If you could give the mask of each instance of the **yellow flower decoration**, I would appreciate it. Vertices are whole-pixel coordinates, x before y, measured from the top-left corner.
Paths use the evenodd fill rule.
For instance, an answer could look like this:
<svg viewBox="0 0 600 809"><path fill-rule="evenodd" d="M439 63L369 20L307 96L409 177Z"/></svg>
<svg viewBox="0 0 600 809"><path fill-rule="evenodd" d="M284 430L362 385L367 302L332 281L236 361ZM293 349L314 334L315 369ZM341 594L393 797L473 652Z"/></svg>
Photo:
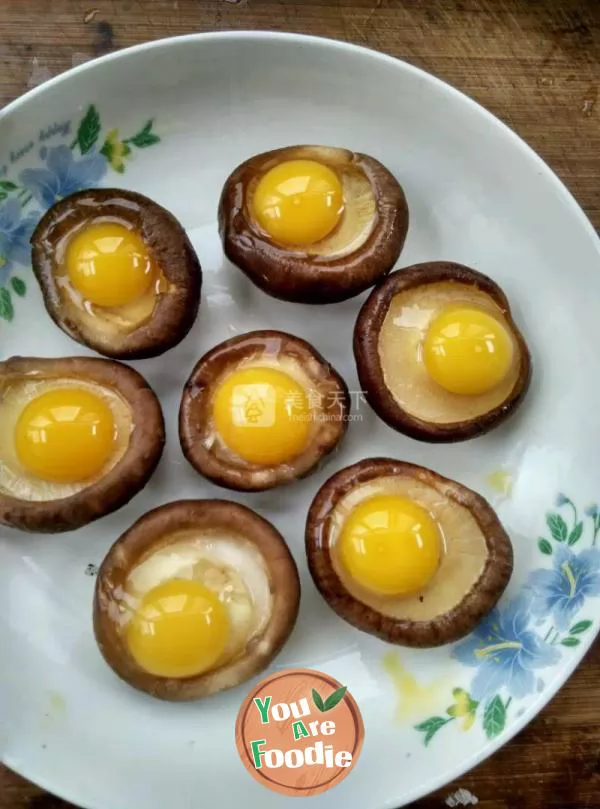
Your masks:
<svg viewBox="0 0 600 809"><path fill-rule="evenodd" d="M125 169L125 165L124 158L130 154L130 148L127 143L119 139L119 130L115 128L108 132L103 146L100 152L104 154L113 169L119 173L123 173Z"/></svg>
<svg viewBox="0 0 600 809"><path fill-rule="evenodd" d="M447 709L448 715L454 718L463 720L460 726L462 731L468 731L472 726L475 720L476 712L479 703L471 699L470 694L461 688L457 688L452 691L455 703Z"/></svg>

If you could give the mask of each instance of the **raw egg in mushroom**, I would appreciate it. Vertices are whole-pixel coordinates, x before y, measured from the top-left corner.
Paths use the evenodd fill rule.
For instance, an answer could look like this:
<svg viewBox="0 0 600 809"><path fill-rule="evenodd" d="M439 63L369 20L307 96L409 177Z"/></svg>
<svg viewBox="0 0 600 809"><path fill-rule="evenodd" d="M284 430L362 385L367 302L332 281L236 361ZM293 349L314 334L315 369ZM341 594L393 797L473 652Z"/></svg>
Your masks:
<svg viewBox="0 0 600 809"><path fill-rule="evenodd" d="M233 489L251 491L264 490L308 475L337 446L346 432L349 408L349 393L343 380L331 365L307 342L284 332L272 331L255 331L233 338L212 349L198 362L185 387L180 408L180 439L185 456L196 470L219 485Z"/></svg>
<svg viewBox="0 0 600 809"><path fill-rule="evenodd" d="M201 269L196 255L183 228L171 213L143 195L124 190L96 189L81 192L65 198L50 208L41 220L32 237L32 259L33 269L41 288L46 308L55 323L72 338L108 357L124 359L137 359L159 355L178 344L190 330L198 312L201 284Z"/></svg>
<svg viewBox="0 0 600 809"><path fill-rule="evenodd" d="M431 262L396 271L374 289L360 311L354 330L354 352L361 386L371 406L391 427L414 438L431 442L449 442L467 439L487 432L511 415L523 401L531 380L531 356L525 340L514 320L506 296L494 281L475 270L449 262Z"/></svg>
<svg viewBox="0 0 600 809"><path fill-rule="evenodd" d="M344 210L344 198L341 180L336 172L323 163L314 160L298 159L282 161L266 172L257 183L251 202L252 211L259 225L276 241L289 246L309 246L319 242L330 234L338 224Z"/></svg>
<svg viewBox="0 0 600 809"><path fill-rule="evenodd" d="M195 700L237 685L265 668L286 642L294 626L299 608L300 588L296 566L281 534L267 521L243 505L223 500L198 500L173 502L146 514L116 541L98 571L94 603L94 631L101 653L115 672L132 686L166 700Z"/></svg>
<svg viewBox="0 0 600 809"><path fill-rule="evenodd" d="M259 288L279 299L312 304L337 302L353 297L369 287L391 270L401 252L408 229L408 208L402 188L392 174L374 158L344 149L320 146L293 146L257 155L236 168L224 185L219 206L219 227L226 254Z"/></svg>
<svg viewBox="0 0 600 809"><path fill-rule="evenodd" d="M469 633L496 604L509 582L514 561L511 541L490 505L477 493L426 468L386 458L367 459L338 472L323 485L311 504L306 525L306 548L310 572L320 593L338 615L360 629L395 644L420 647L435 646L456 640Z"/></svg>
<svg viewBox="0 0 600 809"><path fill-rule="evenodd" d="M352 578L366 588L382 595L408 595L424 587L432 577L439 563L441 552L441 538L439 529L429 513L421 506L409 498L383 494L366 500L355 507L348 516L340 534L340 558Z"/></svg>
<svg viewBox="0 0 600 809"><path fill-rule="evenodd" d="M165 439L162 412L157 397L139 373L115 361L81 357L59 359L15 358L0 363L0 522L19 529L49 533L76 529L123 506L147 484L161 456Z"/></svg>

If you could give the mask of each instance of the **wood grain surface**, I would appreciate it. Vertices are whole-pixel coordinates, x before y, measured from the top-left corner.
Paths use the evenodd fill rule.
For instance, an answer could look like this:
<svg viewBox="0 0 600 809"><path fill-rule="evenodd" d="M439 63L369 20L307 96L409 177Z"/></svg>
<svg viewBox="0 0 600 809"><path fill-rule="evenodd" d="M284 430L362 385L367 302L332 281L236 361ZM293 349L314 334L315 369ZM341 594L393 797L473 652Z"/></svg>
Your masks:
<svg viewBox="0 0 600 809"><path fill-rule="evenodd" d="M27 0L0 0L0 105L74 65L119 48L162 37L208 30L257 29L300 32L329 36L379 49L420 66L466 92L514 128L552 167L572 191L597 228L600 224L600 0L332 0L237 0ZM600 646L598 642L568 684L533 723L495 756L449 786L413 805L419 809L437 809L477 798L480 809L600 809ZM0 767L0 809L65 809L66 804ZM432 750L432 769L437 765ZM470 791L455 796L457 789Z"/></svg>

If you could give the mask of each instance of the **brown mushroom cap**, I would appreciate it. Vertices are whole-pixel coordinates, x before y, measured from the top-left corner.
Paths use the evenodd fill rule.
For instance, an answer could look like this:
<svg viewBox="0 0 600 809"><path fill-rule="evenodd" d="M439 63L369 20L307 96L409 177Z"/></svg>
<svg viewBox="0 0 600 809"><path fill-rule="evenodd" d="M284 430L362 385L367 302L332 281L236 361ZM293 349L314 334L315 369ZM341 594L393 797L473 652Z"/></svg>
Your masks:
<svg viewBox="0 0 600 809"><path fill-rule="evenodd" d="M57 326L75 340L108 357L119 359L140 359L157 356L175 346L187 335L197 317L201 287L201 268L193 248L183 228L170 212L141 194L118 189L90 189L65 198L50 208L42 218L31 238L33 271L40 285L47 311ZM87 225L103 221L117 222L135 230L151 250L161 274L158 291L153 287L141 300L129 306L109 310L94 306L91 312L66 292L59 279L66 274L61 265L69 238Z"/></svg>
<svg viewBox="0 0 600 809"><path fill-rule="evenodd" d="M179 426L180 440L185 457L199 473L221 486L237 491L260 491L304 477L314 470L322 460L336 448L347 430L350 399L347 387L343 379L327 361L306 341L286 333L272 330L250 332L226 341L211 350L199 360L185 386L180 407ZM305 450L295 458L285 463L269 466L253 464L241 459L220 442L215 430L212 413L212 401L215 390L223 379L238 368L242 362L246 368L250 359L256 359L256 365L271 365L289 373L314 394L311 408L314 414L311 433Z"/></svg>
<svg viewBox="0 0 600 809"><path fill-rule="evenodd" d="M418 647L431 647L455 641L469 633L494 607L508 584L513 569L513 552L510 540L494 511L484 498L469 489L430 470L408 463L385 458L366 459L344 469L327 480L315 497L309 511L306 528L306 549L310 571L318 590L339 616L357 628L394 644ZM378 487L382 482L384 491L410 497L428 510L441 528L446 547L438 571L419 595L407 597L380 597L363 590L344 569L335 549L336 536L346 514L357 502L379 492Z"/></svg>
<svg viewBox="0 0 600 809"><path fill-rule="evenodd" d="M229 259L246 274L255 285L273 297L298 303L319 304L339 302L355 296L371 286L392 269L402 250L408 229L409 217L405 195L397 180L384 166L372 157L343 149L319 146L292 146L254 156L236 168L225 183L219 203L219 228L225 252ZM278 245L257 225L249 207L249 199L259 178L277 164L291 159L311 159L328 165L341 177L347 206L351 206L353 193L360 195L362 208L366 194L372 202L371 224L356 243L356 233L349 234L347 239L340 239L344 216L334 232L309 250ZM334 241L339 250L330 250L330 243Z"/></svg>
<svg viewBox="0 0 600 809"><path fill-rule="evenodd" d="M119 415L125 413L130 434L122 436L122 447L117 456L99 476L70 495L49 499L29 500L12 495L0 486L0 523L21 530L43 533L55 533L74 530L117 510L130 501L149 481L161 457L165 441L164 421L159 401L145 379L136 370L117 362L98 358L78 357L51 359L16 357L0 363L0 407L6 391L21 381L38 383L45 380L72 381L92 384L95 390L104 394L108 400L116 398L118 406L115 412Z"/></svg>
<svg viewBox="0 0 600 809"><path fill-rule="evenodd" d="M355 325L353 346L359 379L368 402L382 420L394 429L415 439L435 443L460 441L482 435L509 417L522 402L529 387L532 370L531 356L524 338L513 318L507 298L498 285L486 275L462 265L450 262L429 262L395 271L372 291L362 308ZM421 366L407 367L407 363L417 363L417 356L413 346L406 346L405 357L390 338L397 316L404 306L409 309L423 302L423 311L431 318L441 301L451 302L454 295L458 301L469 300L487 310L506 326L515 347L513 366L505 381L490 393L469 397L447 392L430 380ZM416 411L424 407L425 397L436 406L430 408L431 416L419 417ZM402 397L405 393L413 398L410 409ZM445 420L440 413L450 414ZM384 340L390 340L389 346L384 345Z"/></svg>
<svg viewBox="0 0 600 809"><path fill-rule="evenodd" d="M293 630L299 609L300 585L296 565L283 538L273 525L250 509L237 503L223 500L188 500L170 503L147 513L119 538L109 551L100 567L96 582L93 613L94 632L100 650L106 661L119 677L134 687L161 699L175 701L196 700L235 686L264 669L279 652ZM182 531L209 532L217 528L254 547L261 554L268 575L272 600L270 617L261 634L251 639L242 654L213 670L197 676L177 679L152 675L139 666L130 653L115 620L115 608L118 614L118 593L124 591L130 571L159 548L168 547L172 538Z"/></svg>

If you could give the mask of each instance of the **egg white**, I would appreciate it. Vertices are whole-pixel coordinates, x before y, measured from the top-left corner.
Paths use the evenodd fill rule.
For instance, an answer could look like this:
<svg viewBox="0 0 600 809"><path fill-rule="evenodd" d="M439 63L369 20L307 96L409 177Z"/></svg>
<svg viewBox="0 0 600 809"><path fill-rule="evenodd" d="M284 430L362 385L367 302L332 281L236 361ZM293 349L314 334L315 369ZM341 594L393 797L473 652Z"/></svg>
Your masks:
<svg viewBox="0 0 600 809"><path fill-rule="evenodd" d="M254 545L242 538L216 531L201 535L191 531L180 533L179 537L151 553L129 572L124 592L119 594L120 606L118 618L122 630L130 620L143 596L159 584L174 578L198 581L214 592L226 608L230 627L228 639L221 662L230 661L242 654L252 639L261 634L270 619L272 608L272 597L268 573L263 557Z"/></svg>

